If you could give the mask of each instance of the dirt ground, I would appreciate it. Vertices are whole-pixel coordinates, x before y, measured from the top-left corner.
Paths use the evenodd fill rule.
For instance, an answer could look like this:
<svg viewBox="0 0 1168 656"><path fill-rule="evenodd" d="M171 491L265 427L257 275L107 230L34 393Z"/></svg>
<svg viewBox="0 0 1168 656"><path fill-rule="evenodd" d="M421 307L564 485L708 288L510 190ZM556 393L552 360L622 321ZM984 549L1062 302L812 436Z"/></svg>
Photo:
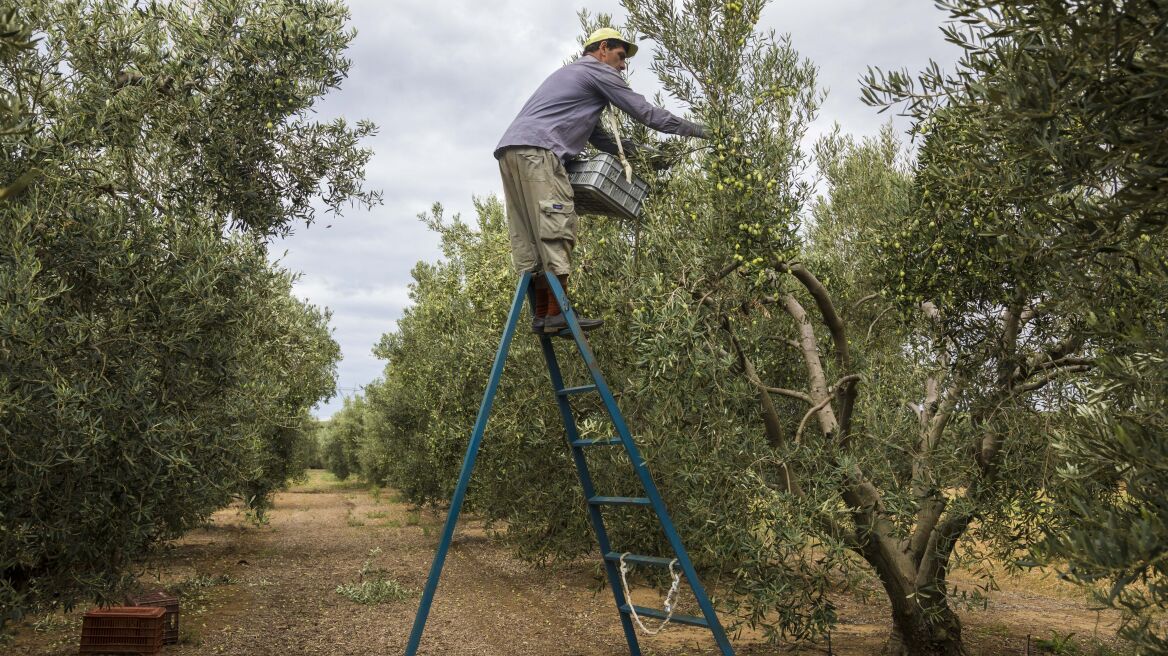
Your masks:
<svg viewBox="0 0 1168 656"><path fill-rule="evenodd" d="M308 482L277 496L267 525L257 527L235 509L220 511L208 525L177 540L140 578L149 589L179 589L181 600L180 643L163 649L168 656L215 654L250 655L363 655L403 653L444 518L410 509L391 492L338 481L325 472L313 471ZM553 656L614 656L629 654L609 589L599 589L600 571L591 560L542 570L512 558L472 520L460 522L418 653L437 656L535 654ZM1100 656L1126 653L1112 643L1116 615L1091 609L1080 592L1049 577L1029 574L1000 582L1001 590L990 593L989 610L962 611L964 633L972 656L1051 653ZM855 655L879 654L888 631L888 609L878 594L865 602L842 594L837 601L841 620L828 642L798 648L768 645L761 634L745 630L730 636L737 652L743 656L793 653ZM78 653L82 609L28 619L18 628L14 641L0 645L2 654L59 656ZM697 656L717 653L707 630L673 625L656 637L641 637L644 656ZM358 604L337 593L338 585L357 582L366 563L413 592L404 600L371 605ZM649 605L658 595L643 589L634 595L638 604Z"/></svg>

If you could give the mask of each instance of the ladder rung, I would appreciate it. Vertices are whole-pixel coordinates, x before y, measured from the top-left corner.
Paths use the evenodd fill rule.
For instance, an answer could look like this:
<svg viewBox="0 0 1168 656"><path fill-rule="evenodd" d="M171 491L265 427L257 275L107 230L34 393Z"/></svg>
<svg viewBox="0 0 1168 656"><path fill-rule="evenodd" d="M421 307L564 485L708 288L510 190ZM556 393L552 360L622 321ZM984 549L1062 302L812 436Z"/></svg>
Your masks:
<svg viewBox="0 0 1168 656"><path fill-rule="evenodd" d="M681 624L704 627L708 628L710 624L703 618L694 616L678 614L676 612L670 619L671 622ZM639 606L634 606L638 616L664 620L669 615L661 610ZM630 607L626 604L622 604L619 609L621 613L630 614Z"/></svg>
<svg viewBox="0 0 1168 656"><path fill-rule="evenodd" d="M651 505L650 499L643 497L621 497L595 496L588 500L589 504L596 505L634 505L647 506Z"/></svg>
<svg viewBox="0 0 1168 656"><path fill-rule="evenodd" d="M668 568L674 559L667 558L630 554L624 557L625 563L641 564L658 566ZM621 559L622 554L615 552L610 552L605 555L605 559L612 562L619 563Z"/></svg>
<svg viewBox="0 0 1168 656"><path fill-rule="evenodd" d="M594 391L597 389L595 385L587 385L583 386L562 389L556 393L561 396L566 396L576 394L580 394Z"/></svg>
<svg viewBox="0 0 1168 656"><path fill-rule="evenodd" d="M603 439L580 439L572 441L571 445L575 447L604 446L617 445L623 444L620 438L605 438Z"/></svg>

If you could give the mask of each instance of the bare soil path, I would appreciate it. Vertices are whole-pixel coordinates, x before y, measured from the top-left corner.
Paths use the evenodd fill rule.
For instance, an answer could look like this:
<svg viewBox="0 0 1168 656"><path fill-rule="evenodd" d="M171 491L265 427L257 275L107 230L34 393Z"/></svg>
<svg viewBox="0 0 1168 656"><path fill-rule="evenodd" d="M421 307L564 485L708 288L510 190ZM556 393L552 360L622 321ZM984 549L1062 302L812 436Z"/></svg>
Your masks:
<svg viewBox="0 0 1168 656"><path fill-rule="evenodd" d="M180 644L164 648L166 656L217 654L268 656L402 654L439 535L443 517L410 509L391 492L338 481L324 472L313 471L308 482L278 495L267 525L255 526L236 510L221 510L208 525L177 540L141 577L147 587L178 589L182 600ZM434 656L535 654L553 656L622 656L628 653L608 588L599 589L600 572L592 560L541 569L516 560L473 521L460 522L428 622L420 653ZM1112 644L1115 615L1091 610L1079 592L1048 578L1029 576L1002 582L1002 591L991 593L989 609L962 613L965 632L972 656L1025 654L1027 635L1032 636L1030 653L1038 654L1039 639L1056 642L1073 633L1077 645L1058 652L1098 656L1123 653ZM800 654L877 655L887 634L888 609L877 593L867 602L842 594L838 601L841 620L829 644L803 645ZM28 619L0 654L59 656L77 654L82 609ZM646 656L705 656L717 653L706 630L671 625L660 636L640 641ZM364 606L339 595L337 585L360 582L362 568L376 570L414 592L404 600ZM761 634L746 629L731 639L742 656L792 653L791 647L767 645ZM637 593L637 602L652 606L656 595L646 590Z"/></svg>

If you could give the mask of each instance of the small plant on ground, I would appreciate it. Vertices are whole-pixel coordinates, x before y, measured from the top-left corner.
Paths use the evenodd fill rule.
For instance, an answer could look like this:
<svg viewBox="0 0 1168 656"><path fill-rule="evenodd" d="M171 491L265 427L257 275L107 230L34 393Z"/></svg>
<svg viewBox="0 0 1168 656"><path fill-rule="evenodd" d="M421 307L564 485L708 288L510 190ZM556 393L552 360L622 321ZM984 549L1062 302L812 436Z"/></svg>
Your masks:
<svg viewBox="0 0 1168 656"><path fill-rule="evenodd" d="M356 603L367 605L381 604L396 601L401 601L414 595L414 591L403 586L395 580L387 577L388 572L381 568L372 568L372 559L381 553L380 547L369 551L369 557L365 561L359 571L359 577L357 583L345 583L337 586L336 593Z"/></svg>
<svg viewBox="0 0 1168 656"><path fill-rule="evenodd" d="M209 589L215 586L233 584L237 581L227 574L213 575L205 573L197 573L169 587L167 591L179 597L186 606L204 606Z"/></svg>
<svg viewBox="0 0 1168 656"><path fill-rule="evenodd" d="M1036 645L1039 653L1046 653L1064 655L1079 654L1080 652L1078 645L1073 638L1075 633L1060 634L1058 631L1050 630L1051 636L1049 639L1040 639L1036 640Z"/></svg>
<svg viewBox="0 0 1168 656"><path fill-rule="evenodd" d="M270 525L270 520L267 514L258 508L249 508L243 512L244 519L247 523L256 528L266 527Z"/></svg>
<svg viewBox="0 0 1168 656"><path fill-rule="evenodd" d="M228 585L237 582L228 574L213 575L206 573L197 573L169 587L168 591L183 598L200 595L205 589L219 585Z"/></svg>

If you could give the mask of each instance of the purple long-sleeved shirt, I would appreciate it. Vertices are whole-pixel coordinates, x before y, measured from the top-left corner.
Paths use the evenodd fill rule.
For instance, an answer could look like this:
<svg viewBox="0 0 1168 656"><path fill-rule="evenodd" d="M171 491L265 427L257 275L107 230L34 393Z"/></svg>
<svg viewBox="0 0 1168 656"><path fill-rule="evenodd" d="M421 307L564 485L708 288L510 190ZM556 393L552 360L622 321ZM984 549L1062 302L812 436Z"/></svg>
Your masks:
<svg viewBox="0 0 1168 656"><path fill-rule="evenodd" d="M600 116L607 105L611 103L645 125L658 131L685 136L699 136L703 133L700 125L686 120L650 103L641 95L633 91L617 70L591 56L586 55L562 67L550 75L528 100L504 134L493 154L497 159L508 146L534 146L551 150L564 161L582 152L589 141L604 151L616 153L615 141L598 126Z"/></svg>

